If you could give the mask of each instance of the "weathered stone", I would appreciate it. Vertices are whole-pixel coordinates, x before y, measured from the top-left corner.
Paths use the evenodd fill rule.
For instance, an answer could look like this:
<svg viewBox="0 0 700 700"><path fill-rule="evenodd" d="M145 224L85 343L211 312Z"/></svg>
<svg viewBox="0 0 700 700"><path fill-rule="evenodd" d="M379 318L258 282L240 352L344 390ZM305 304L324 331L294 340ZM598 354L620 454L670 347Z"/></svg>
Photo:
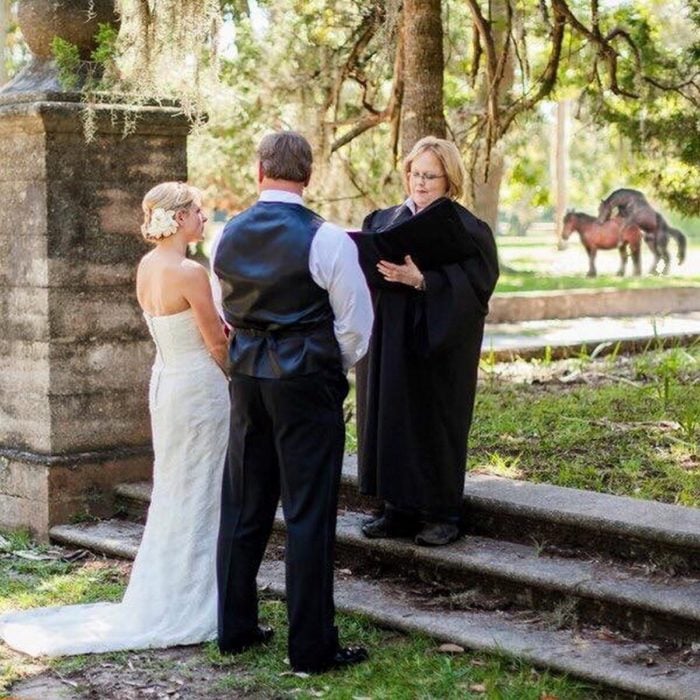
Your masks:
<svg viewBox="0 0 700 700"><path fill-rule="evenodd" d="M48 290L48 315L51 337L57 341L65 340L70 342L127 340L147 337L147 329L143 320L142 313L136 300L134 288L130 285L126 287L111 287L103 288L95 287L84 290L78 287L57 287Z"/></svg>
<svg viewBox="0 0 700 700"><path fill-rule="evenodd" d="M24 233L18 230L6 233L0 230L0 287L16 287L21 286L44 287L48 285L49 275L49 262L46 255L47 245L45 236L32 233Z"/></svg>
<svg viewBox="0 0 700 700"><path fill-rule="evenodd" d="M70 342L53 345L51 349L51 388L54 395L77 393L87 393L99 391L130 390L135 393L147 386L148 375L143 370L150 368L154 354L154 347L151 340L134 338L128 340L104 341L101 337L90 343L78 343ZM115 372L115 367L120 369Z"/></svg>
<svg viewBox="0 0 700 700"><path fill-rule="evenodd" d="M0 447L5 446L21 449L30 449L50 454L52 447L50 408L46 395L49 384L48 362L41 367L45 381L33 390L20 387L14 391L6 389L0 392Z"/></svg>
<svg viewBox="0 0 700 700"><path fill-rule="evenodd" d="M95 37L99 24L110 24L116 27L120 23L115 8L114 0L73 0L68 3L55 2L54 0L21 0L18 9L18 19L23 35L33 54L39 58L49 58L53 55L51 49L53 37L59 37L77 47L83 60L89 60L91 51L96 47Z"/></svg>
<svg viewBox="0 0 700 700"><path fill-rule="evenodd" d="M49 399L51 422L51 449L53 453L62 454L68 452L108 448L115 446L137 446L147 444L150 439L150 424L146 402L148 383L144 381L127 389L116 390L112 389L91 393L50 395Z"/></svg>
<svg viewBox="0 0 700 700"><path fill-rule="evenodd" d="M700 290L696 287L669 287L654 289L627 289L571 290L543 292L521 292L497 294L490 300L487 323L503 323L547 319L567 319L581 317L627 316L692 312L700 310Z"/></svg>
<svg viewBox="0 0 700 700"><path fill-rule="evenodd" d="M0 95L0 273L0 348L4 359L0 374L0 453L22 450L33 457L23 460L0 489L0 526L28 526L44 537L49 525L88 508L105 515L111 500L111 487L115 482L142 479L150 472L150 458L136 460L123 453L124 448L150 450L150 425L147 403L152 347L135 295L135 271L138 260L148 248L140 235L142 194L159 181L187 178L186 149L188 122L175 108L93 105L95 136L89 143L85 140L82 116L88 108L72 95L3 91ZM114 456L87 463L80 454L97 451ZM28 483L19 488L17 470L21 468ZM59 456L80 466L53 460ZM35 495L45 488L45 498Z"/></svg>
<svg viewBox="0 0 700 700"><path fill-rule="evenodd" d="M12 286L3 288L3 293L0 299L0 317L3 321L2 327L5 337L12 339L31 340L48 340L49 327L48 320L48 289L41 287Z"/></svg>
<svg viewBox="0 0 700 700"><path fill-rule="evenodd" d="M39 538L46 539L49 527L69 520L77 514L91 513L101 518L114 513L114 498L111 486L121 479L139 481L152 473L152 456L148 448L112 450L56 457L0 448L0 517L4 528L28 528Z"/></svg>

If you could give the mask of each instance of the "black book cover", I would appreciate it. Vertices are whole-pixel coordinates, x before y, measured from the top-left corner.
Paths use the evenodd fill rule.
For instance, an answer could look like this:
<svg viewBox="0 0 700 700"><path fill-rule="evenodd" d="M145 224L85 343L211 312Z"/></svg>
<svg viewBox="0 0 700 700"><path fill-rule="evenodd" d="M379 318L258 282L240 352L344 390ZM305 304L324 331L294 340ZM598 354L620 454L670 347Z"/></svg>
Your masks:
<svg viewBox="0 0 700 700"><path fill-rule="evenodd" d="M461 220L457 204L448 199L442 198L409 218L378 232L354 231L348 232L358 247L361 265L366 272L375 272L374 268L380 259L399 264L403 263L406 255L410 255L420 270L432 269L464 260L476 251L471 235Z"/></svg>

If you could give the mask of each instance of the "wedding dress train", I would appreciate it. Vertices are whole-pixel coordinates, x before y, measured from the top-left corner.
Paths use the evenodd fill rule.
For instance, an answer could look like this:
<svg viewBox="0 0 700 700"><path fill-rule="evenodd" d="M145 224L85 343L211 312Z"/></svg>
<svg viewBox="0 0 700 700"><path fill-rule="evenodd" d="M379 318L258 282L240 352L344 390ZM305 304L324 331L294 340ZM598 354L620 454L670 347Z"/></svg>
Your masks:
<svg viewBox="0 0 700 700"><path fill-rule="evenodd" d="M217 636L216 546L219 521L221 481L229 430L229 401L226 378L207 351L190 309L173 315L154 317L144 314L158 351L151 375L149 398L155 459L152 496L143 537L122 602L65 606L14 612L0 616L0 637L10 646L33 656L55 656L195 644Z"/></svg>

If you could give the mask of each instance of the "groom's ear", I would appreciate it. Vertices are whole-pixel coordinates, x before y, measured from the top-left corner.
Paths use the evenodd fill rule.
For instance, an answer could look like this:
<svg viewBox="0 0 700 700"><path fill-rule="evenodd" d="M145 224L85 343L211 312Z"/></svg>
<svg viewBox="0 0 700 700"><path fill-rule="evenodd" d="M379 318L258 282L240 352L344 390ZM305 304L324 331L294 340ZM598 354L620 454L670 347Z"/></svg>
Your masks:
<svg viewBox="0 0 700 700"><path fill-rule="evenodd" d="M259 185L263 180L265 176L265 174L263 170L262 164L259 160L258 165L258 171L257 175Z"/></svg>

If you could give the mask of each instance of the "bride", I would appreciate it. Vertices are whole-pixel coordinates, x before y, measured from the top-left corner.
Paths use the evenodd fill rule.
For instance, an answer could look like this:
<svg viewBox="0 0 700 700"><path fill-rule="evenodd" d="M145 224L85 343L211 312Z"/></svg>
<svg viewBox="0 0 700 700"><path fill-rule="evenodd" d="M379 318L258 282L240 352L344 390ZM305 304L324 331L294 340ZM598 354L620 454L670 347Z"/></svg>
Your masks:
<svg viewBox="0 0 700 700"><path fill-rule="evenodd" d="M0 617L0 636L9 646L33 656L54 656L193 644L216 637L216 572L215 555L220 505L218 497L228 439L229 405L226 376L227 342L212 299L208 277L203 267L186 258L187 244L201 240L206 217L201 209L201 192L186 184L166 181L150 190L143 199L144 221L141 233L156 247L142 258L137 271L137 297L157 350L150 383L149 398L155 459L152 497L144 534L122 602L55 607L9 613Z"/></svg>

